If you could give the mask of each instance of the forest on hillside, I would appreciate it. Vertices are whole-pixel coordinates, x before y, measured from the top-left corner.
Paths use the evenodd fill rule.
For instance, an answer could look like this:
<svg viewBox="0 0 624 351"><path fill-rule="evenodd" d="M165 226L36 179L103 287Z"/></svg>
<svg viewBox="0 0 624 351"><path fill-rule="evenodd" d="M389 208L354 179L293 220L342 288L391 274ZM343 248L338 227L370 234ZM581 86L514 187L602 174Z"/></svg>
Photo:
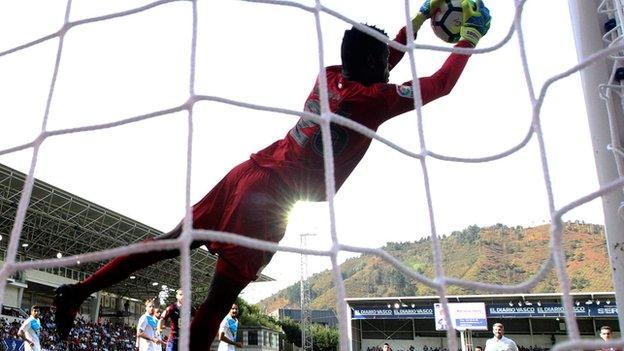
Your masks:
<svg viewBox="0 0 624 351"><path fill-rule="evenodd" d="M520 226L511 227L501 224L492 226L483 228L473 225L440 238L442 250L444 272L451 277L497 284L511 284L525 281L535 274L546 260L550 252L550 225L524 228ZM612 291L612 284L609 266L603 226L578 222L565 222L564 237L564 246L567 268L573 291ZM363 255L345 261L340 267L348 297L422 296L435 294L434 289L411 280L378 256ZM415 271L430 278L434 278L432 240L428 237L415 242L389 242L382 249ZM308 281L311 291L311 307L317 309L333 309L335 305L335 290L330 270L313 275ZM260 302L259 307L267 312L280 308L299 308L300 288L298 282ZM550 272L531 293L557 292L560 288L555 272ZM451 285L447 293L457 295L487 293L483 291L475 291Z"/></svg>

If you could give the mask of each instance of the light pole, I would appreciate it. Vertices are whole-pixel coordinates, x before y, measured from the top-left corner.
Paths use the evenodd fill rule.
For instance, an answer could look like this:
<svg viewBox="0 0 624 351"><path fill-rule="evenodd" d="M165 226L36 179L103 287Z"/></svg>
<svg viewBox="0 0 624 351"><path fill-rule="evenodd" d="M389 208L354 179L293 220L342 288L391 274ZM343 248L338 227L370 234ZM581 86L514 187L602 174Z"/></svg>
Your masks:
<svg viewBox="0 0 624 351"><path fill-rule="evenodd" d="M310 296L309 286L307 280L308 276L307 265L307 255L301 252L301 266L300 289L300 296L301 318L300 322L302 342L302 351L313 351L313 339L311 329L311 312L309 308ZM307 248L307 237L317 235L315 234L304 233L300 234L301 244L301 248L303 249Z"/></svg>

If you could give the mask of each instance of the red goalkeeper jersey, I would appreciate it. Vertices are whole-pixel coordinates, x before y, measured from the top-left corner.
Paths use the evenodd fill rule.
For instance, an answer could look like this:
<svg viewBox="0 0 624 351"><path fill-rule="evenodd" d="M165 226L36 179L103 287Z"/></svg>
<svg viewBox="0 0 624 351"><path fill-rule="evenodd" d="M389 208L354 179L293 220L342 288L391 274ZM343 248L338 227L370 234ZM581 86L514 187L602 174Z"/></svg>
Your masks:
<svg viewBox="0 0 624 351"><path fill-rule="evenodd" d="M320 201L325 199L324 163L322 138L320 125L303 116L285 137L251 156L258 165L272 170L277 173L287 186L304 199ZM342 66L331 66L326 69L329 102L331 111L361 124L376 131L381 124L391 118L413 109L412 80L399 85L382 83L365 86L357 82L348 80L342 75ZM331 136L333 149L336 190L338 190L363 157L371 142L370 138L348 128L331 123ZM468 60L468 55L452 53L437 72L428 77L419 78L423 105L449 93L457 81ZM319 80L318 79L304 106L304 111L320 114ZM389 69L393 69L403 56L403 52L390 48ZM406 44L406 31L404 27L396 37L395 41ZM460 41L456 47L471 47L468 42Z"/></svg>

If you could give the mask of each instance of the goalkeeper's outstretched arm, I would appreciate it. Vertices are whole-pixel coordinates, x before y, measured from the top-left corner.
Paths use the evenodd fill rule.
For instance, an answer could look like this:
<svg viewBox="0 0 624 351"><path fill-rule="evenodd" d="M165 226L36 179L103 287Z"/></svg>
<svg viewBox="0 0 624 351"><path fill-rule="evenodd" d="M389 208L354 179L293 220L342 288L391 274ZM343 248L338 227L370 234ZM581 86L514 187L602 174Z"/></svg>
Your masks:
<svg viewBox="0 0 624 351"><path fill-rule="evenodd" d="M422 93L422 102L425 104L442 96L449 94L455 85L468 61L469 54L457 54L453 53L449 57L438 71L431 76L419 79ZM491 21L491 17L488 9L482 0L462 0L463 22L460 32L462 37L455 47L466 48L471 47L475 47L480 39L488 32Z"/></svg>
<svg viewBox="0 0 624 351"><path fill-rule="evenodd" d="M441 97L449 94L454 87L462 73L471 54L459 53L451 53L442 66L432 76L419 78L421 97L423 105ZM471 48L475 46L480 38L487 33L491 20L489 11L481 0L475 3L473 0L463 0L464 20L462 31L462 38L455 46L459 48ZM394 88L385 90L384 95L384 99L389 109L387 118L391 118L414 109L412 86L412 81L408 81ZM424 16L428 13L426 5L433 3L427 0L425 3L425 9L420 12Z"/></svg>
<svg viewBox="0 0 624 351"><path fill-rule="evenodd" d="M452 53L447 59L439 70L429 77L423 77L419 79L422 101L423 105L438 98L449 94L457 82L467 63L470 56L466 54ZM454 46L460 48L468 48L472 47L472 43L465 41L460 41Z"/></svg>

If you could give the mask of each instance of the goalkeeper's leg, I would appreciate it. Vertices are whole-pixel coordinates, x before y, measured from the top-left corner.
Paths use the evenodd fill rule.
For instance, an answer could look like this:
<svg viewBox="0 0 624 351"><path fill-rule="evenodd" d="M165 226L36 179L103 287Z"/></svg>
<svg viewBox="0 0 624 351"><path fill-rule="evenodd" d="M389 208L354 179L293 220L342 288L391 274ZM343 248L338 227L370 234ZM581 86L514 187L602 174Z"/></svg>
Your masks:
<svg viewBox="0 0 624 351"><path fill-rule="evenodd" d="M225 243L214 242L210 244L211 249L219 254L214 275L207 297L198 309L191 324L190 343L190 351L208 351L218 331L219 326L240 293L251 282L256 280L263 267L271 260L273 253L254 248ZM240 178L233 196L229 197L229 207L224 212L224 217L219 230L248 236L276 243L284 236L286 225L286 217L291 205L290 193L272 173L257 167L249 167ZM201 226L199 220L196 225Z"/></svg>
<svg viewBox="0 0 624 351"><path fill-rule="evenodd" d="M208 294L204 302L200 305L192 319L190 334L190 351L209 351L213 340L218 336L220 323L227 314L241 292L250 282L254 281L264 265L268 264L274 253L240 247L236 252L225 252L219 256L213 278L211 282ZM247 260L242 261L243 257Z"/></svg>
<svg viewBox="0 0 624 351"><path fill-rule="evenodd" d="M70 285L62 285L56 290L55 295L54 304L56 308L55 315L55 321L57 328L57 332L62 340L66 340L73 325L73 322L80 308L80 305L93 293L118 283L129 277L132 273L149 266L157 262L179 256L179 249L172 249L170 250L156 251L141 253L137 253L119 257L112 260L100 268L82 282ZM162 236L152 239L147 240L144 242L177 238L181 233L181 224L172 231ZM199 247L202 243L198 242L193 244L193 247Z"/></svg>
<svg viewBox="0 0 624 351"><path fill-rule="evenodd" d="M143 253L137 253L119 257L110 261L80 283L60 286L56 291L54 302L56 308L55 321L59 337L63 340L67 338L73 326L74 320L82 303L91 294L118 283L126 279L133 273L162 260L173 258L179 255L179 249L170 249L172 250L155 251ZM207 203L220 204L227 203L226 195L227 193L225 185L231 172L208 193L203 200ZM204 228L218 228L221 216L220 207L216 205L211 207L209 213L201 213L207 219L203 219ZM182 231L181 224L166 234L150 240L161 240L178 238ZM193 242L192 249L206 243L200 242ZM194 207L194 219L198 216L196 212L199 206Z"/></svg>
<svg viewBox="0 0 624 351"><path fill-rule="evenodd" d="M283 237L285 230L285 217L290 205L289 193L276 175L256 165L250 160L236 167L198 203L193 208L193 227L223 231L270 241L277 242ZM55 298L57 331L61 339L66 339L73 325L73 321L83 301L91 294L120 282L136 271L159 261L179 256L179 249L132 254L114 259L99 269L81 283L59 287ZM256 278L261 269L273 254L243 247L233 244L214 242L193 242L192 249L206 244L212 252L216 252L230 264L226 265L224 260L219 259L216 264L223 266L219 273L230 272L228 276L231 280L245 283L239 285L241 289ZM166 235L154 239L159 240L177 238L181 233L181 224ZM219 319L224 315L217 314Z"/></svg>
<svg viewBox="0 0 624 351"><path fill-rule="evenodd" d="M210 287L208 295L203 303L200 305L192 319L190 334L190 345L189 350L194 351L209 351L213 340L218 336L219 326L224 317L227 315L232 305L242 290L246 287L249 282L241 282L219 272L215 272Z"/></svg>

